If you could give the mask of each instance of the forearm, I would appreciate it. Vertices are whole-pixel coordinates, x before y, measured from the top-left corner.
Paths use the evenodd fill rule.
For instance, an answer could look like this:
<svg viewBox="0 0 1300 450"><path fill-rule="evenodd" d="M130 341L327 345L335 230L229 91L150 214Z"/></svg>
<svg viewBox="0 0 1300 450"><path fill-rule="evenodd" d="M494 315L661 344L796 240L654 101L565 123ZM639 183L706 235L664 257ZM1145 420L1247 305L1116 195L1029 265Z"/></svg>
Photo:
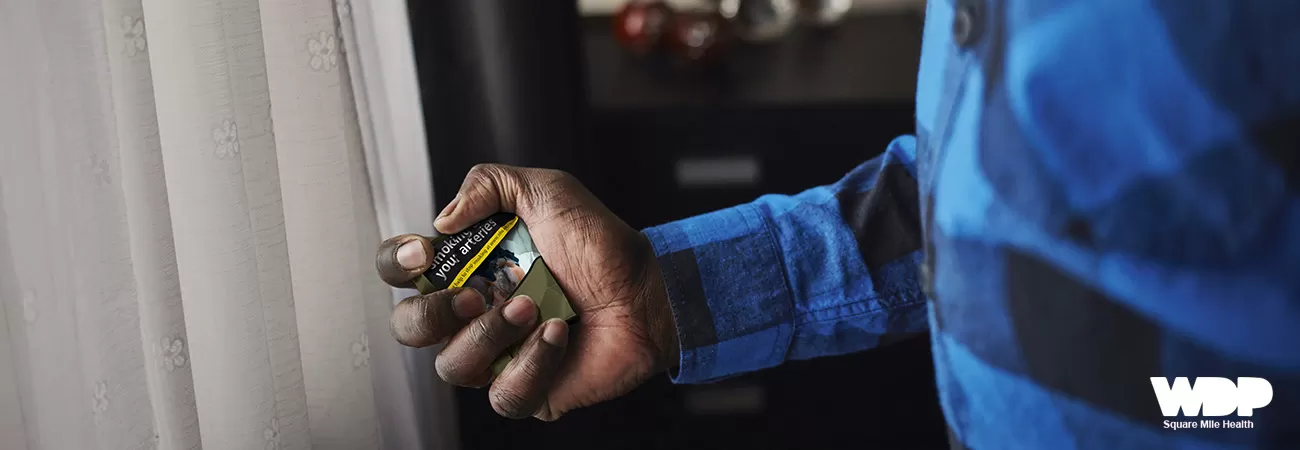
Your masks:
<svg viewBox="0 0 1300 450"><path fill-rule="evenodd" d="M921 243L915 180L912 174L915 141L909 137L896 140L884 154L860 166L834 185L817 187L793 196L768 195L746 204L644 230L653 247L671 307L681 352L680 366L673 379L678 383L705 382L778 365L789 359L804 359L874 348L893 334L926 330L925 303L917 282Z"/></svg>

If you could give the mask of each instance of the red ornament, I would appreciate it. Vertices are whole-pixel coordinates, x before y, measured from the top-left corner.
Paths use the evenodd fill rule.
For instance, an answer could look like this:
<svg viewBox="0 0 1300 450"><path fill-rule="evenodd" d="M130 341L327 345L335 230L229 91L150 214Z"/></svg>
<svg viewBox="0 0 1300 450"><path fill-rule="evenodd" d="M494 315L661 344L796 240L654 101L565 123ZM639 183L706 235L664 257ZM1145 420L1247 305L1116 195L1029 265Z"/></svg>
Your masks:
<svg viewBox="0 0 1300 450"><path fill-rule="evenodd" d="M613 30L615 38L626 48L636 53L644 54L652 51L659 46L667 28L674 16L674 10L661 0L632 0L624 5L613 18Z"/></svg>
<svg viewBox="0 0 1300 450"><path fill-rule="evenodd" d="M717 13L689 13L676 15L669 28L666 38L667 43L674 54L690 61L703 61L713 59L727 47L731 40L732 35L725 19Z"/></svg>

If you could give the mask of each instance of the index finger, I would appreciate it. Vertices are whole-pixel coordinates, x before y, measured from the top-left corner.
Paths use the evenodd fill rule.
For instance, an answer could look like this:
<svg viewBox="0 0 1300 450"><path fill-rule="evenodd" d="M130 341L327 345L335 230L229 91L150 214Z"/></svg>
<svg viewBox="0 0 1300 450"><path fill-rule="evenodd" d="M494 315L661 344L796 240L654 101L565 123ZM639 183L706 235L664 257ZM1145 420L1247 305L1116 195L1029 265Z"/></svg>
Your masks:
<svg viewBox="0 0 1300 450"><path fill-rule="evenodd" d="M407 298L396 306L390 319L390 327L393 337L403 345L419 348L439 343L460 330L471 320L477 317L486 310L486 304L482 295L474 289L452 289Z"/></svg>
<svg viewBox="0 0 1300 450"><path fill-rule="evenodd" d="M456 196L440 213L433 223L435 230L450 234L459 232L471 225L497 212L516 212L519 181L514 167L492 164L483 164L473 167L467 174Z"/></svg>

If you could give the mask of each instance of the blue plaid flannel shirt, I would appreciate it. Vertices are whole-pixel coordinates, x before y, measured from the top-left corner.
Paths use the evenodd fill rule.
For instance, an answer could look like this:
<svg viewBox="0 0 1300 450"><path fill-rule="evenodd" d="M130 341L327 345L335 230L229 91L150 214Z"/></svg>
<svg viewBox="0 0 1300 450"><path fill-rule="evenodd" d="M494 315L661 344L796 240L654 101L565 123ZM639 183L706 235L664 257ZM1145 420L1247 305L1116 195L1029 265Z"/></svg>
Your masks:
<svg viewBox="0 0 1300 450"><path fill-rule="evenodd" d="M1160 448L1300 448L1300 0L929 0L916 100L916 135L897 138L880 156L854 169L839 182L790 196L766 195L753 202L645 230L661 264L682 347L674 383L708 382L801 359L866 350L886 343L896 334L929 332L941 399L953 446L985 449ZM1173 430L1164 421L1198 421L1207 417L1163 417L1149 377L1262 377L1273 385L1273 402L1249 416L1207 419L1251 419L1255 428Z"/></svg>

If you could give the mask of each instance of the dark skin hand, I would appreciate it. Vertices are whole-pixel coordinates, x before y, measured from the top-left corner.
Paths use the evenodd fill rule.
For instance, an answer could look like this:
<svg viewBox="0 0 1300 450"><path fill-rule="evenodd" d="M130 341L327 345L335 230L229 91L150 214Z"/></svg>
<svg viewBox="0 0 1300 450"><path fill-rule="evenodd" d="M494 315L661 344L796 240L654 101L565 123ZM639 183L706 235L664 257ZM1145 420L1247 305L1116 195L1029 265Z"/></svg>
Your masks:
<svg viewBox="0 0 1300 450"><path fill-rule="evenodd" d="M527 226L535 244L579 315L579 322L571 327L560 319L537 324L538 309L527 296L514 297L504 306L487 311L483 297L473 289L452 289L404 299L391 316L393 336L404 345L422 347L447 342L435 361L438 375L449 384L471 387L488 387L491 406L502 416L552 421L569 411L621 396L655 375L677 364L679 353L676 330L656 260L647 238L614 215L574 178L560 171L483 164L471 170L458 194L433 223L439 233L454 234L498 211L516 213ZM429 240L416 235L402 235L383 241L377 255L377 268L382 279L395 287L411 287L411 280L432 265ZM490 365L512 345L524 342L519 354L495 380L491 378Z"/></svg>

